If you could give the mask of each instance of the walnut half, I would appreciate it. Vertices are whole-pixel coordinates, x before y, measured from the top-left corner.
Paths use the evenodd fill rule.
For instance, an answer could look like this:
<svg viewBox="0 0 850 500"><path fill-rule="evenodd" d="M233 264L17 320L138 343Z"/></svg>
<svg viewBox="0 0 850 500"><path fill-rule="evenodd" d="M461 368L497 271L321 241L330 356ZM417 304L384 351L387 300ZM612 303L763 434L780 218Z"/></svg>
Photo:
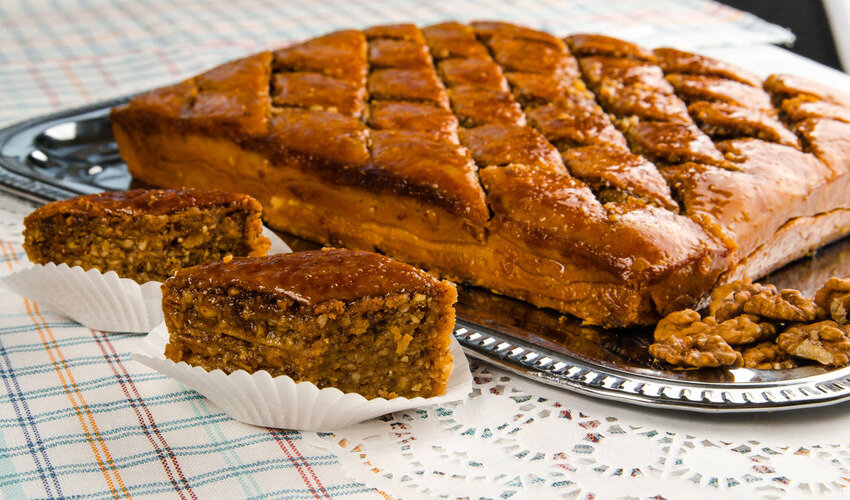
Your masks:
<svg viewBox="0 0 850 500"><path fill-rule="evenodd" d="M671 313L659 321L654 332L654 339L658 342L664 341L668 337L694 334L699 333L708 333L716 324L712 318L708 323L703 322L699 313L692 309L685 309Z"/></svg>
<svg viewBox="0 0 850 500"><path fill-rule="evenodd" d="M743 313L758 315L763 318L786 322L805 322L814 321L817 317L817 307L813 301L805 297L797 290L783 289L779 294L766 290L753 295L743 306Z"/></svg>
<svg viewBox="0 0 850 500"><path fill-rule="evenodd" d="M693 310L687 309L672 313L659 322L655 331L655 342L649 348L649 352L654 358L661 359L672 365L700 367L741 366L742 362L742 356L740 352L736 351L719 335L712 333L718 325L712 316L702 320L697 312Z"/></svg>
<svg viewBox="0 0 850 500"><path fill-rule="evenodd" d="M709 306L709 315L715 317L718 309L730 296L736 292L747 290L753 283L749 280L739 280L725 284L714 289L711 294L711 298Z"/></svg>
<svg viewBox="0 0 850 500"><path fill-rule="evenodd" d="M719 322L723 322L743 314L752 314L767 319L784 322L803 322L814 321L818 316L818 308L813 301L801 295L799 291L787 289L778 292L774 286L744 281L737 281L719 287L713 292L709 312L714 315Z"/></svg>
<svg viewBox="0 0 850 500"><path fill-rule="evenodd" d="M791 355L816 361L826 366L842 366L850 362L850 339L842 326L831 320L827 320L812 324L793 326L778 336L776 342L779 347Z"/></svg>
<svg viewBox="0 0 850 500"><path fill-rule="evenodd" d="M711 332L720 336L730 345L739 345L774 339L777 334L776 328L773 324L759 321L760 317L749 314L743 314L718 324Z"/></svg>
<svg viewBox="0 0 850 500"><path fill-rule="evenodd" d="M730 283L719 288L712 293L712 301L709 307L710 312L714 315L717 320L721 322L731 319L744 313L744 306L757 294L761 293L776 294L776 289L771 285L764 285L747 281L739 281Z"/></svg>
<svg viewBox="0 0 850 500"><path fill-rule="evenodd" d="M763 342L755 346L745 349L742 354L744 367L754 369L786 369L798 367L796 363L787 352L783 351L778 345L772 342Z"/></svg>
<svg viewBox="0 0 850 500"><path fill-rule="evenodd" d="M841 279L834 277L825 283L823 287L817 291L814 301L817 306L823 309L824 314L828 314L835 321L840 324L844 324L848 323L848 309L850 309L850 278Z"/></svg>

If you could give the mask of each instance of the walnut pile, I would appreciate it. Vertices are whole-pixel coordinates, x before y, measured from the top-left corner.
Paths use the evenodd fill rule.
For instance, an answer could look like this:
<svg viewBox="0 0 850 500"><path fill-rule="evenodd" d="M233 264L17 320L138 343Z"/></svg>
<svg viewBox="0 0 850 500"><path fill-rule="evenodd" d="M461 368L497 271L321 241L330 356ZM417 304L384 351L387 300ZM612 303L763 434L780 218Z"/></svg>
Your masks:
<svg viewBox="0 0 850 500"><path fill-rule="evenodd" d="M740 366L755 369L785 369L797 367L799 362L812 361L828 366L842 366L850 362L850 279L831 278L817 293L814 299L805 298L798 290L785 289L778 291L774 286L742 281L732 282L716 288L712 293L707 316L703 317L695 310L689 309L675 312L660 320L654 332L654 343L650 345L649 352L655 359L677 367L701 367Z"/></svg>

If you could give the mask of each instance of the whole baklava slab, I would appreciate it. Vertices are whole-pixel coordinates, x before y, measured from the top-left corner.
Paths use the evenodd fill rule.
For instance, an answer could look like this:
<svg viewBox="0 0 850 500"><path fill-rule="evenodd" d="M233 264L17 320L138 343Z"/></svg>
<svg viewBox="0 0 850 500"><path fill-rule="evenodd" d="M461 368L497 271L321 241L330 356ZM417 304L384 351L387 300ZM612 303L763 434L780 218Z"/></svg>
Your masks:
<svg viewBox="0 0 850 500"><path fill-rule="evenodd" d="M723 62L670 48L650 50L602 35L578 34L562 39L540 31L499 22L447 23L424 27L397 25L342 31L228 63L181 83L143 94L111 113L116 139L134 177L161 186L216 186L250 194L262 202L268 225L321 243L382 252L445 276L609 326L651 323L670 311L698 305L718 283L741 278L756 278L845 234L849 226L850 96L795 77L774 74L764 84L757 76Z"/></svg>

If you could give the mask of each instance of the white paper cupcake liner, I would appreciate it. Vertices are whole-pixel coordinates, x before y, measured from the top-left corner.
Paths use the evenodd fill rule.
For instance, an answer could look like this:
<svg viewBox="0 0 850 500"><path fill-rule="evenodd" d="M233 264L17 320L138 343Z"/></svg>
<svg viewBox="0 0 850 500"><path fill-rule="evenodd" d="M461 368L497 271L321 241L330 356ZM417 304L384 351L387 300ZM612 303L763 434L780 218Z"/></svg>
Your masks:
<svg viewBox="0 0 850 500"><path fill-rule="evenodd" d="M184 362L176 363L164 357L164 350L169 338L166 326L162 323L133 345L133 358L140 363L169 376L203 395L234 419L257 426L310 431L330 431L392 412L466 399L472 388L472 377L467 360L458 342L452 336L451 351L454 357L454 366L444 395L430 398L396 398L389 400L381 398L369 400L358 394L344 393L335 388L320 389L311 382L296 382L288 376L272 377L266 370L250 374L242 370L227 374L220 370L209 372L200 367L191 366Z"/></svg>
<svg viewBox="0 0 850 500"><path fill-rule="evenodd" d="M151 281L141 285L132 280L120 277L113 271L102 273L96 269L84 270L80 266L70 267L66 263L59 264L49 263L45 265L35 265L7 276L1 283L10 291L34 301L44 307L61 314L89 328L111 332L143 333L162 320L160 282Z"/></svg>
<svg viewBox="0 0 850 500"><path fill-rule="evenodd" d="M270 247L268 251L267 255L281 254L284 253L291 253L292 251L288 245L275 233L270 229L264 226L263 225L262 235L266 237L270 240Z"/></svg>
<svg viewBox="0 0 850 500"><path fill-rule="evenodd" d="M12 292L32 300L89 328L107 332L146 333L163 321L161 306L161 282L153 281L141 284L129 279L120 277L113 271L103 273L96 269L84 270L79 266L70 267L66 264L49 263L44 265L30 263L3 279L1 284ZM270 254L291 252L289 248L278 236L265 227L263 234L271 240Z"/></svg>

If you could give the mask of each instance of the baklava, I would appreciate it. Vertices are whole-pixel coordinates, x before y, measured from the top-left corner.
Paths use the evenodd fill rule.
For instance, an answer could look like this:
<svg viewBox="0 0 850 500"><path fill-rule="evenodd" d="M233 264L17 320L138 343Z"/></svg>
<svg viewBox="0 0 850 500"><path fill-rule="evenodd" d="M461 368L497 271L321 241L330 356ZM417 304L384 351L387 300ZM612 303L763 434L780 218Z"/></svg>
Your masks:
<svg viewBox="0 0 850 500"><path fill-rule="evenodd" d="M756 278L845 235L850 224L850 128L848 95L794 77L773 75L763 86L759 77L721 61L673 49L650 50L603 35L579 34L562 39L544 32L500 22L444 23L426 27L396 25L341 31L228 63L180 83L149 92L111 111L116 140L133 176L156 185L226 186L259 199L269 226L321 243L380 252L454 280L482 287L607 326L650 324L672 311L701 304L716 285L742 278Z"/></svg>

